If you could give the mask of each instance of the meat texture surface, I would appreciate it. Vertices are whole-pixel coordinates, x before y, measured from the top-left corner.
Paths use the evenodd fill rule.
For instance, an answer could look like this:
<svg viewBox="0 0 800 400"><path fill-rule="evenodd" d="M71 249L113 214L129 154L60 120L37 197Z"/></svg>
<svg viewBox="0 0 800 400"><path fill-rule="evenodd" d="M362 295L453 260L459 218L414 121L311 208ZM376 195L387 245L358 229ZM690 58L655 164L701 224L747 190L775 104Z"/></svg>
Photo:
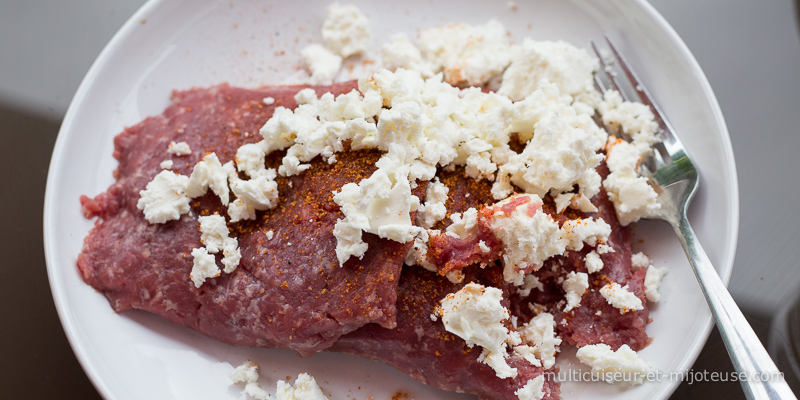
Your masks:
<svg viewBox="0 0 800 400"><path fill-rule="evenodd" d="M261 139L258 131L277 106L296 107L293 95L302 87L278 87L253 91L223 86L174 93L174 103L160 116L150 118L116 136L114 156L119 160L115 183L104 193L92 199L85 197L81 199L86 217L100 217L85 241L77 263L85 281L105 295L117 313L135 308L148 311L227 343L244 346L292 348L307 356L330 346L338 337L370 322L389 328L395 326L396 287L408 245L364 234L370 249L361 261L353 258L340 268L335 256L336 238L331 234L336 220L343 217L331 194L345 184L369 177L380 154L376 151L347 152L339 155L339 162L330 165L316 158L310 170L290 179L278 178L280 196L276 208L257 214L257 220L229 225L243 253L238 270L206 281L200 288L195 288L189 276L193 264L191 250L201 246L198 216L217 212L225 216L226 210L213 192L192 201L192 212L165 224L149 224L136 207L140 191L160 171L159 163L172 158L175 172L186 176L207 152L215 152L223 163L232 160L239 145ZM166 152L171 141L189 143L193 153L180 158ZM317 88L318 93L343 93L355 88L353 83ZM267 167L278 167L282 154L268 156ZM261 99L273 97L276 103L267 106Z"/></svg>
<svg viewBox="0 0 800 400"><path fill-rule="evenodd" d="M571 209L559 214L548 195L541 209L563 224L567 219L601 217L613 228L608 244L616 251L602 255L604 270L590 275L590 286L578 307L564 313L564 291L560 284L570 271L587 272L584 259L593 246L550 258L534 274L543 285L524 296L503 280L499 243L485 237L493 251L478 254L475 245L447 239L429 243L441 270L432 273L419 266L402 266L411 243L402 244L364 233L369 249L362 260L352 258L340 268L335 254L336 240L332 233L336 220L343 217L331 195L345 184L370 177L381 154L376 151L344 151L333 165L314 158L311 169L291 178L278 177L279 195L277 208L258 212L256 220L228 224L243 254L237 271L207 280L199 289L188 278L192 267L191 249L201 247L198 216L227 212L213 192L193 200L191 213L164 224L149 224L136 207L140 192L159 171L161 161L173 159L175 172L187 176L207 152L215 152L223 163L233 159L238 146L260 140L259 129L277 106L295 108L294 94L303 87L282 87L248 90L221 85L210 89L196 89L174 93L174 103L160 116L149 118L115 137L116 181L104 194L80 199L86 216L99 218L86 240L77 263L85 281L105 295L116 312L138 309L148 311L227 343L243 346L291 348L306 356L328 349L383 361L416 379L439 388L477 394L482 399L517 399L515 391L539 375L545 375L544 399L560 398L560 386L545 371L512 354L507 363L518 370L517 378L502 379L478 359L481 349L467 347L464 340L446 331L442 323L430 318L441 299L472 281L502 289L505 305L522 325L543 309L553 314L563 346L605 343L616 349L624 343L638 351L650 342L644 330L649 317L644 294L644 270L631 270L631 233L618 223L613 206L603 190L592 200L599 209L597 213L582 213ZM447 216L433 227L442 230L450 224L450 215L496 203L491 194L491 182L466 178L463 167L437 173L448 189ZM600 295L599 289L610 281L625 285L645 303L644 310L622 314ZM166 152L170 142L188 142L193 153L180 157ZM317 93L346 93L356 86L352 83L317 88ZM453 268L464 272L465 280L454 284L442 275ZM267 156L267 168L280 166L282 151ZM426 184L422 181L413 192L423 199ZM264 104L264 97L275 98L274 104ZM603 164L598 171L605 177L608 172Z"/></svg>

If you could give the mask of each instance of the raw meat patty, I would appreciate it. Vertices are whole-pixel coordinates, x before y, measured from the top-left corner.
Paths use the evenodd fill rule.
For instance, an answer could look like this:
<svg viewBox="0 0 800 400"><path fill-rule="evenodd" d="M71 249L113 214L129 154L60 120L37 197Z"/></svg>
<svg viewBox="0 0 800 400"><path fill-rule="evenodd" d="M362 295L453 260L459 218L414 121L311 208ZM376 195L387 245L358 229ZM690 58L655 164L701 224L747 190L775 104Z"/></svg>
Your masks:
<svg viewBox="0 0 800 400"><path fill-rule="evenodd" d="M192 266L191 249L201 247L198 215L218 212L225 216L225 209L213 193L193 200L191 213L164 224L149 224L136 207L140 191L160 171L159 164L166 159L174 160L174 171L187 176L206 152L215 152L223 163L233 158L239 145L260 140L259 130L276 106L297 107L292 96L302 87L280 87L246 91L225 85L209 88L174 93L174 103L160 116L150 118L116 136L114 156L120 161L114 176L118 179L107 191L93 199L82 197L85 215L100 218L86 239L77 263L85 281L104 294L117 312L138 309L149 311L227 343L244 346L292 348L307 356L326 348L340 336L370 322L389 328L395 327L396 287L408 245L364 234L370 249L361 261L354 258L340 268L335 256L336 238L331 234L336 220L343 217L331 194L346 183L369 177L380 154L377 150L340 153L337 163L330 165L315 158L311 169L291 179L279 178L279 203L275 209L258 213L256 221L231 224L232 235L238 238L243 257L236 272L208 280L196 289L189 277ZM166 152L170 141L189 143L193 153L179 158ZM353 83L317 88L318 92L344 93L356 87ZM268 167L277 167L282 154L274 154L267 158ZM262 103L266 96L276 100L272 106ZM266 239L269 229L275 234L272 240Z"/></svg>

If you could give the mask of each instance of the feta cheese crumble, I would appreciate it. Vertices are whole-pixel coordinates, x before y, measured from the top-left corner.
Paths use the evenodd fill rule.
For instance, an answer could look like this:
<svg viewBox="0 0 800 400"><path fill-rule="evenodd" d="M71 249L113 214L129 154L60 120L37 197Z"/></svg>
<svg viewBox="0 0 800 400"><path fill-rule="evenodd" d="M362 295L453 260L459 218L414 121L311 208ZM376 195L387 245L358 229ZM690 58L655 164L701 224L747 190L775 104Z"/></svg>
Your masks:
<svg viewBox="0 0 800 400"><path fill-rule="evenodd" d="M623 382L633 384L642 384L645 378L652 368L650 364L639 358L636 352L631 349L628 345L624 344L615 351L608 345L604 344L596 344L584 346L579 348L576 354L578 358L582 363L591 367L592 373L597 375L601 379L609 383Z"/></svg>
<svg viewBox="0 0 800 400"><path fill-rule="evenodd" d="M417 225L423 228L429 229L437 222L445 218L446 212L445 204L448 198L449 188L439 181L438 177L428 184L426 191L425 203L423 203L417 213L416 220Z"/></svg>
<svg viewBox="0 0 800 400"><path fill-rule="evenodd" d="M543 203L538 195L516 195L496 204L489 209L489 224L495 235L503 244L504 279L517 285L522 284L524 274L533 270L538 270L545 259L564 252L564 244L561 238L559 225L550 216L540 210ZM506 212L502 209L508 204L513 204L522 201L510 212Z"/></svg>
<svg viewBox="0 0 800 400"><path fill-rule="evenodd" d="M595 273L601 270L605 266L597 251L593 250L586 255L585 260L585 264L587 269L589 273Z"/></svg>
<svg viewBox="0 0 800 400"><path fill-rule="evenodd" d="M324 395L315 378L306 373L300 373L295 381L294 385L292 385L283 380L278 380L277 385L276 394L277 400L328 400L328 397Z"/></svg>
<svg viewBox="0 0 800 400"><path fill-rule="evenodd" d="M650 261L648 256L641 252L632 254L631 261L633 267L640 268L646 268L650 265Z"/></svg>
<svg viewBox="0 0 800 400"><path fill-rule="evenodd" d="M228 214L230 218L230 222L237 222L245 220L254 220L256 217L256 212L255 208L247 204L243 200L237 198L233 201L229 203L228 210Z"/></svg>
<svg viewBox="0 0 800 400"><path fill-rule="evenodd" d="M645 177L638 175L637 168L640 158L638 149L632 144L618 139L609 149L606 160L610 173L604 181L603 185L614 205L621 225L625 226L642 218L650 215L661 208L657 200L658 196Z"/></svg>
<svg viewBox="0 0 800 400"><path fill-rule="evenodd" d="M570 220L563 223L561 229L561 236L566 241L565 248L571 250L579 251L584 247L584 243L593 246L601 242L606 242L611 232L611 226L601 218L587 218L583 219Z"/></svg>
<svg viewBox="0 0 800 400"><path fill-rule="evenodd" d="M420 36L420 48L425 57L432 65L436 72L443 70L445 81L453 85L464 84L471 86L481 86L495 76L500 74L511 61L511 49L504 25L495 20L491 20L484 25L473 26L466 24L455 24L423 30Z"/></svg>
<svg viewBox="0 0 800 400"><path fill-rule="evenodd" d="M183 156L188 155L192 153L190 146L185 142L181 142L175 143L177 142L171 141L168 147L168 153L178 156Z"/></svg>
<svg viewBox="0 0 800 400"><path fill-rule="evenodd" d="M581 298L589 286L588 281L588 274L581 272L577 272L571 271L567 276L567 278L563 281L562 286L565 292L566 298L566 306L564 311L567 312L580 305Z"/></svg>
<svg viewBox="0 0 800 400"><path fill-rule="evenodd" d="M661 281L668 271L668 269L663 267L656 267L650 264L647 269L644 282L646 298L653 303L657 303L660 299L659 289Z"/></svg>
<svg viewBox="0 0 800 400"><path fill-rule="evenodd" d="M304 62L311 74L310 83L316 85L327 85L331 84L338 73L341 67L343 61L341 56L334 53L320 44L311 44L304 48L301 53Z"/></svg>
<svg viewBox="0 0 800 400"><path fill-rule="evenodd" d="M483 286L475 283L469 283L457 292L449 294L441 301L441 306L436 310L436 314L440 317L446 330L462 338L470 348L477 344L484 348L478 360L493 368L499 378L514 378L517 374L516 368L511 368L506 361L508 355L506 349L509 332L502 321L509 319L509 311L501 305L502 291L496 288Z"/></svg>
<svg viewBox="0 0 800 400"><path fill-rule="evenodd" d="M521 45L515 45L511 51L513 55L510 65L504 73L502 83L498 93L507 96L513 100L522 100L538 88L544 83L551 83L557 85L560 92L564 94L574 95L593 90L593 72L599 68L599 61L585 51L563 41L544 41L538 42L526 38Z"/></svg>
<svg viewBox="0 0 800 400"><path fill-rule="evenodd" d="M190 278L197 289L204 283L206 279L216 277L220 275L220 270L216 264L216 261L214 256L208 253L207 249L203 247L199 248L196 248L192 250L191 254L193 258L193 267L190 276Z"/></svg>
<svg viewBox="0 0 800 400"><path fill-rule="evenodd" d="M336 254L341 266L352 256L363 257L368 245L361 240L361 231L376 234L380 237L400 242L410 242L422 229L411 224L410 212L419 208L419 199L411 194L411 188L407 179L403 178L403 172L390 174L380 167L372 175L357 184L349 183L343 186L340 191L335 193L333 198L334 202L340 206L345 218L337 221L333 232L337 240Z"/></svg>
<svg viewBox="0 0 800 400"><path fill-rule="evenodd" d="M355 5L340 5L337 1L327 6L326 13L326 17L323 23L322 30L322 37L329 49L344 58L364 52L371 34L369 26L369 21Z"/></svg>
<svg viewBox="0 0 800 400"><path fill-rule="evenodd" d="M390 71L394 71L400 68L417 70L421 71L423 76L429 77L433 75L431 66L424 62L422 56L421 51L412 43L411 43L406 35L401 33L391 36L389 41L383 45L380 50L382 66Z"/></svg>
<svg viewBox="0 0 800 400"><path fill-rule="evenodd" d="M660 140L657 138L658 125L655 121L655 117L650 108L646 104L624 101L618 91L612 90L604 94L603 99L598 105L598 109L602 117L603 124L609 129L611 134L617 134L621 131L628 135L632 140L632 144L637 148L640 156L645 156L652 151L651 146Z"/></svg>
<svg viewBox="0 0 800 400"><path fill-rule="evenodd" d="M541 375L529 380L522 388L521 388L514 392L518 396L519 400L539 400L543 399L545 394L543 388L545 380L543 375Z"/></svg>
<svg viewBox="0 0 800 400"><path fill-rule="evenodd" d="M556 354L562 341L556 334L555 329L555 321L553 315L546 312L537 315L530 321L521 327L519 331L525 345L530 347L531 354L536 357L544 369L551 369L555 364L556 358ZM513 349L519 352L518 346Z"/></svg>
<svg viewBox="0 0 800 400"><path fill-rule="evenodd" d="M143 211L146 219L151 223L163 223L167 221L180 219L180 215L189 212L190 208L189 203L190 199L185 193L189 180L188 176L178 175L171 171L167 170L162 170L147 184L145 189L139 192L140 197L137 203L137 208Z"/></svg>
<svg viewBox="0 0 800 400"><path fill-rule="evenodd" d="M620 310L621 315L631 311L637 311L643 309L642 301L633 293L629 291L628 285L622 286L619 283L613 282L606 285L599 290L601 294L609 304Z"/></svg>
<svg viewBox="0 0 800 400"><path fill-rule="evenodd" d="M168 170L173 168L174 162L171 160L164 160L159 164L159 168Z"/></svg>
<svg viewBox="0 0 800 400"><path fill-rule="evenodd" d="M250 360L248 360L241 365L235 368L233 372L230 375L230 379L235 383L233 384L245 383L244 393L256 400L266 400L270 398L270 395L258 385L259 374L258 373L258 366Z"/></svg>
<svg viewBox="0 0 800 400"><path fill-rule="evenodd" d="M204 158L194 166L186 188L186 194L191 198L202 196L210 189L219 197L223 205L227 206L229 202L229 196L228 177L235 174L235 170L232 160L222 165L216 154L212 152L204 156Z"/></svg>

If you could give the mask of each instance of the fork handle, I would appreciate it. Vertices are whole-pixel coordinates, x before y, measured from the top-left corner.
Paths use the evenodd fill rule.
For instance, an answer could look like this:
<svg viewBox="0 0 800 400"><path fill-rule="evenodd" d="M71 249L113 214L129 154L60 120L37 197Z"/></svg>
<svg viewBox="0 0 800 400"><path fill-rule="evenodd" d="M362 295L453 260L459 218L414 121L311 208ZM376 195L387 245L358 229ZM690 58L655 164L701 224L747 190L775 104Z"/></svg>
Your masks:
<svg viewBox="0 0 800 400"><path fill-rule="evenodd" d="M769 399L797 399L793 393L766 350L728 291L699 242L684 213L680 220L671 223L679 237L714 317L718 328L737 372L747 398L756 400ZM742 373L746 374L746 379L742 379Z"/></svg>

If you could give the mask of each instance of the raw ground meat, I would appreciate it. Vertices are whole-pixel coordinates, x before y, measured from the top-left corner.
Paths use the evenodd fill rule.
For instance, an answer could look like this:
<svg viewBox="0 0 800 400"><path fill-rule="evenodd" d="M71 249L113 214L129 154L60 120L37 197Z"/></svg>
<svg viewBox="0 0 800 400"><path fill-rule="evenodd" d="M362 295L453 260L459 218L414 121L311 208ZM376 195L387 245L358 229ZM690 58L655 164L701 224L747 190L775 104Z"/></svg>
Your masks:
<svg viewBox="0 0 800 400"><path fill-rule="evenodd" d="M232 224L232 235L238 238L243 257L236 272L208 280L196 289L189 277L192 266L191 249L201 247L198 215L226 211L214 193L192 200L192 212L179 220L150 225L136 207L140 191L160 171L159 163L172 158L175 172L186 176L206 152L214 151L223 163L231 159L240 145L261 139L258 131L277 105L295 108L293 96L301 87L282 87L259 90L240 89L223 86L174 93L174 104L161 116L149 118L116 137L114 155L119 161L116 183L95 199L81 198L85 215L101 217L84 242L77 264L85 281L104 294L118 313L134 308L149 311L227 343L244 346L292 348L307 356L330 346L340 336L370 322L389 328L395 326L396 286L408 245L364 234L370 249L361 261L354 258L340 268L335 256L336 238L331 234L336 220L343 217L331 194L347 183L370 177L380 153L376 151L347 152L338 156L339 161L331 165L316 159L310 170L291 179L279 178L279 203L275 209L258 213L257 221ZM178 158L166 152L170 141L189 143L193 154ZM351 84L320 88L319 92L345 93L355 86ZM279 165L282 154L272 154L266 162L271 168ZM265 105L261 100L269 96L276 100L274 105ZM266 239L267 230L274 230L273 240ZM416 189L424 192L424 184Z"/></svg>
<svg viewBox="0 0 800 400"><path fill-rule="evenodd" d="M393 330L371 324L340 338L330 350L350 353L389 364L419 381L446 390L476 394L480 399L511 400L519 399L514 393L531 379L544 374L544 370L531 364L519 356L509 357L508 364L519 371L515 378L501 379L491 367L478 361L482 348L478 346L471 348L467 347L464 340L445 330L441 320L434 321L430 318L433 310L447 294L455 292L471 281L504 289L504 306L508 306L508 288L502 279L502 270L498 267L482 269L476 268L468 270L463 284L453 284L434 273L418 267L405 267L399 285L397 327ZM560 385L551 379L558 373L555 367L545 375L544 400L560 399Z"/></svg>
<svg viewBox="0 0 800 400"><path fill-rule="evenodd" d="M571 271L586 272L584 257L594 246L549 259L535 274L545 286L523 298L503 280L498 250L474 259L463 258L465 280L455 285L437 273L401 264L410 245L363 235L370 248L363 260L351 259L340 269L335 254L334 224L342 215L330 194L347 182L356 182L372 174L379 151L347 151L336 155L339 162L330 165L315 158L310 169L290 179L279 177L279 204L275 209L257 213L257 220L229 224L243 252L239 268L234 273L207 280L198 290L188 277L192 267L191 249L202 246L197 216L226 210L213 193L193 200L191 214L164 224L149 224L136 207L139 191L160 171L161 160L173 159L175 172L187 176L206 152L215 151L223 163L232 159L239 145L261 139L257 129L269 118L275 106L296 107L293 96L301 87L279 87L252 91L221 86L174 93L174 104L160 117L149 118L115 137L115 157L120 161L115 184L97 197L80 199L86 216L100 218L86 240L77 263L85 281L103 293L117 312L138 309L149 311L227 343L244 346L291 348L306 356L327 348L385 362L424 383L444 389L476 394L483 399L516 399L515 391L544 371L517 357L509 357L509 364L520 372L515 379L499 379L490 367L477 361L481 348L467 348L464 340L445 331L441 321L432 321L430 316L442 298L472 281L504 290L504 303L523 325L533 317L530 303L542 304L554 317L564 345L610 344L615 349L625 343L637 351L650 343L644 329L649 319L643 286L644 270L631 271L631 240L628 228L622 227L604 190L593 199L600 211L586 214L570 209L557 215L552 199L546 195L543 210L561 222L580 217L601 217L613 228L609 243L617 252L603 255L604 270L591 275L590 286L578 307L564 314L564 293L559 281ZM466 178L462 167L436 174L448 188L447 216L433 227L443 230L450 222L450 214L495 203L491 195L492 182ZM626 285L644 302L645 310L621 314L598 293L609 280ZM169 141L187 141L194 152L181 158L166 153ZM560 384L546 374L545 399L560 399ZM351 83L316 90L343 94L356 86ZM284 153L267 156L267 167L277 168ZM424 199L425 182L416 187L415 194ZM274 105L264 105L263 97L274 97ZM599 170L604 177L608 172L603 164ZM268 230L275 232L272 240L267 239Z"/></svg>
<svg viewBox="0 0 800 400"><path fill-rule="evenodd" d="M585 255L596 248L588 245L578 252L569 250L565 255L549 258L540 269L534 273L543 285L544 291L533 289L527 298L522 298L512 289L511 312L525 322L534 317L528 304L533 303L543 305L556 319L558 334L567 343L579 346L602 343L616 349L625 344L638 352L652 341L646 334L646 326L649 320L649 312L645 295L644 278L646 272L644 268L632 272L631 259L631 238L629 228L620 225L613 205L603 188L591 201L598 207L598 213L583 213L568 207L559 215L552 198L545 196L543 210L552 216L561 224L570 219L583 218L601 218L611 226L612 233L607 243L615 252L601 255L604 265L602 270L590 275L589 287L581 300L580 306L563 313L565 293L560 283L571 271L586 272ZM457 168L451 172L439 172L440 180L449 187L448 199L445 205L448 213L446 218L433 227L443 230L451 223L449 217L452 213L463 212L472 206L477 209L494 203L491 193L491 182L465 179L463 169ZM433 253L441 272L448 272L444 267L445 256L456 258L460 267L466 260L485 263L498 258L493 241L482 238L494 250L485 254L475 246L469 244L470 239L463 240L444 235L431 238L429 253ZM628 287L642 302L644 309L621 314L620 310L610 305L600 293L600 289L612 281ZM604 180L608 173L607 168L603 162L597 169ZM477 237L470 240L476 243L483 233L478 226ZM437 245L445 248L434 249Z"/></svg>

